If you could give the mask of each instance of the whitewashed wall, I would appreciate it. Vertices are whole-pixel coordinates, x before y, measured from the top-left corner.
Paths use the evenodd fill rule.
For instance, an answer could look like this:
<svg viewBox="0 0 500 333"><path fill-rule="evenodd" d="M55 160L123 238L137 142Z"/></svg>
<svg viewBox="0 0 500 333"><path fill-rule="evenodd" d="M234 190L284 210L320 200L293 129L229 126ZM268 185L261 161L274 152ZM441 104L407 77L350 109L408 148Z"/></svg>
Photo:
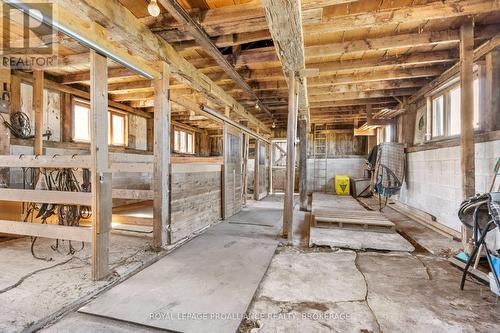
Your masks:
<svg viewBox="0 0 500 333"><path fill-rule="evenodd" d="M460 146L408 153L408 167L407 178L400 193L399 200L404 203L436 216L438 222L455 230L460 231L461 223L457 216L458 209L462 201L460 167ZM487 191L493 171L496 160L500 155L500 140L475 144L476 170L476 191L482 193Z"/></svg>

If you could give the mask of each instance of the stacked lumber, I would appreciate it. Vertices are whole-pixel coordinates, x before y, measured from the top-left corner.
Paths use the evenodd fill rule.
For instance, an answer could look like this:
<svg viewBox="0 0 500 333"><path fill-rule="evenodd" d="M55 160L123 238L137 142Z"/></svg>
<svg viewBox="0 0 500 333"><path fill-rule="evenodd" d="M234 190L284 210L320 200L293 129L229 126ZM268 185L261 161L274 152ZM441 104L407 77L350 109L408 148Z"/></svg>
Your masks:
<svg viewBox="0 0 500 333"><path fill-rule="evenodd" d="M394 223L390 221L381 213L377 211L367 211L360 203L350 196L340 196L321 193L313 193L312 206L312 211L310 215L310 222L311 227L344 229L353 230L381 232L391 233L395 232L395 227Z"/></svg>

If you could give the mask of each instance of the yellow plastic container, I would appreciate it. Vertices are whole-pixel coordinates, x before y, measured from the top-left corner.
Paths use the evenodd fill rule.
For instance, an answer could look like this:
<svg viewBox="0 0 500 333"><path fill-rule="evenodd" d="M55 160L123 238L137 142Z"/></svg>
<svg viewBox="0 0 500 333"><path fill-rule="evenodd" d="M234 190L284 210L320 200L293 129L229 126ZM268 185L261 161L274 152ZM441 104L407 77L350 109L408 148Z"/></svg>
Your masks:
<svg viewBox="0 0 500 333"><path fill-rule="evenodd" d="M350 193L350 181L348 176L342 175L336 175L335 178L334 183L335 193L338 195L349 195Z"/></svg>

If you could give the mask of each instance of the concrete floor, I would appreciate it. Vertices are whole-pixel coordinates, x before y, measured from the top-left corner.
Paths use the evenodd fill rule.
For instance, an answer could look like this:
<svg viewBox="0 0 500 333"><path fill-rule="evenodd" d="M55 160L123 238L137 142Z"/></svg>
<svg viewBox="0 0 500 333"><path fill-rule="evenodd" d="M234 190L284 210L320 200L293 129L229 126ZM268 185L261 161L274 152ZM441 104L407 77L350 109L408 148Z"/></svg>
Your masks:
<svg viewBox="0 0 500 333"><path fill-rule="evenodd" d="M159 255L150 250L150 242L149 238L111 234L110 263L114 273L108 280L95 282L90 279L90 247L88 243L82 250L74 255L67 255L68 247L66 242L61 244L57 252L51 248L56 241L39 238L35 244L35 252L37 256L53 260L47 261L33 258L30 252L30 238L21 238L2 242L0 246L0 266L3 270L0 274L0 332L17 332L30 327L35 328L45 326L47 318L55 316L60 312L72 307L76 303L80 303L82 299L88 298L109 286L119 281L132 272L139 269ZM72 242L75 248L80 249L81 243Z"/></svg>
<svg viewBox="0 0 500 333"><path fill-rule="evenodd" d="M500 304L487 287L468 278L464 292L459 289L460 271L449 263L446 258L455 252L461 245L388 208L383 213L395 223L397 228L416 248L414 252L357 250L322 247L307 248L309 241L308 227L303 212L295 211L294 246L289 248L283 240L255 294L244 320L239 329L238 333L278 332L500 332ZM0 294L0 331L17 331L51 311L46 310L39 302L30 307L32 290L39 290L30 277L21 284L23 289L14 288L11 292L16 290L16 300L21 299L21 305L14 305L14 297L7 299L4 294ZM73 312L46 327L42 332L160 332L154 328ZM261 226L261 232L255 232L255 226L241 224L236 232L233 228L226 230L228 235L251 237L268 237L279 232L277 228ZM259 202L249 202L250 206L274 209L282 207L281 198L277 196ZM38 275L37 283L44 285L41 290L46 292L59 271L65 271L61 265L51 276ZM65 300L65 291L74 300L76 294L66 290L57 294L56 300ZM16 278L0 276L0 282L8 285ZM26 306L30 309L37 310L21 316L22 311ZM212 227L206 233L215 232ZM82 283L82 294L86 290ZM20 277L27 272L19 272Z"/></svg>
<svg viewBox="0 0 500 333"><path fill-rule="evenodd" d="M285 247L274 258L249 310L249 319L238 333L287 332L491 332L500 332L500 306L486 287L469 280L464 291L459 290L459 271L453 267L443 258L403 253L360 252L340 250L316 251Z"/></svg>

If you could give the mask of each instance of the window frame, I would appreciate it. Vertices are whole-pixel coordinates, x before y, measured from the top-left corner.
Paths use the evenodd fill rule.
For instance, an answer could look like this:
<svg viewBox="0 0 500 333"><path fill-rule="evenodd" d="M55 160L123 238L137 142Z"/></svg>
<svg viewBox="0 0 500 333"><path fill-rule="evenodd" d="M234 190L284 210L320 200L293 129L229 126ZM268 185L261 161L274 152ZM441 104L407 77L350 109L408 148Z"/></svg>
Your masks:
<svg viewBox="0 0 500 333"><path fill-rule="evenodd" d="M108 124L109 145L111 146L118 147L127 147L128 145L128 117L126 113L121 111L119 111L113 108L108 108L108 113L109 117ZM114 144L113 141L113 134L114 132L113 127L113 123L112 119L114 115L115 116L123 118L123 127L124 125L123 132L123 143L121 144Z"/></svg>
<svg viewBox="0 0 500 333"><path fill-rule="evenodd" d="M450 95L451 91L457 88L461 89L460 81L460 77L455 77L428 95L431 99L431 108L428 121L430 122L430 131L431 136L429 141L441 140L460 136L462 134L450 134L451 128L451 100ZM443 96L443 134L436 136L433 134L434 126L434 100L441 96ZM476 120L473 116L473 125L475 131L481 129L481 110L477 109L478 120L477 127L476 125ZM476 80L481 80L478 71L474 71L473 76L473 85ZM476 115L476 106L474 102L473 108L475 109L473 111ZM481 108L481 103L479 101L478 108ZM478 90L478 98L481 93ZM481 89L481 85L479 82L479 89Z"/></svg>
<svg viewBox="0 0 500 333"><path fill-rule="evenodd" d="M196 131L190 130L176 126L173 126L173 137L172 152L179 154L196 155ZM181 150L181 136L184 136L184 140L185 150ZM188 137L190 134L191 136L192 148L189 152ZM179 133L179 138L176 144L177 137L177 133Z"/></svg>
<svg viewBox="0 0 500 333"><path fill-rule="evenodd" d="M90 143L91 131L91 106L90 102L84 99L73 97L71 101L72 126L71 139L73 142L82 143ZM115 108L108 107L108 145L116 147L128 147L128 114ZM88 125L89 141L81 139L75 140L75 116L74 118L75 110L75 106L79 105L86 108L89 110L89 118ZM124 137L123 144L113 144L112 141L113 126L111 121L113 114L124 118Z"/></svg>
<svg viewBox="0 0 500 333"><path fill-rule="evenodd" d="M72 126L71 139L73 142L82 143L89 143L91 142L91 138L90 117L90 103L84 100L77 98L72 98L71 105L71 113L72 119L71 117ZM89 139L88 140L80 139L75 139L75 107L78 105L87 108L89 111L88 131L89 135Z"/></svg>

